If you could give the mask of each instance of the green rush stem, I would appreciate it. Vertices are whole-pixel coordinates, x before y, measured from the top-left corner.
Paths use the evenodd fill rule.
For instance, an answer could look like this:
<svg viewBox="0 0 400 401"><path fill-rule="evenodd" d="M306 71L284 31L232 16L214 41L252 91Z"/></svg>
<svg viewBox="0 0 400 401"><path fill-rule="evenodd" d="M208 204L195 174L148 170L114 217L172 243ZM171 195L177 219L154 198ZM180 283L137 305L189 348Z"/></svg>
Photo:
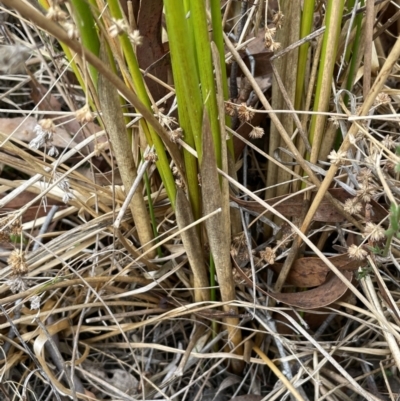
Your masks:
<svg viewBox="0 0 400 401"><path fill-rule="evenodd" d="M193 27L197 57L203 103L207 110L210 122L216 158L217 165L220 169L222 162L221 149L220 128L216 94L215 82L214 78L212 56L208 30L207 15L204 1L192 0L190 2L191 8L189 22Z"/></svg>
<svg viewBox="0 0 400 401"><path fill-rule="evenodd" d="M307 62L308 53L309 45L309 41L300 46L298 60L298 69L296 83L295 110L299 110L301 106L302 94L303 94L304 84ZM315 0L305 0L304 3L301 21L300 35L300 39L308 35L311 31L313 22L314 14Z"/></svg>
<svg viewBox="0 0 400 401"><path fill-rule="evenodd" d="M100 47L100 42L96 26L97 24L94 18L90 5L86 1L78 0L70 0L74 10L74 16L77 27L79 31L81 40L84 47L88 49L97 56L99 55ZM97 88L98 76L98 72L93 66L89 64L89 69L92 80L95 87Z"/></svg>
<svg viewBox="0 0 400 401"><path fill-rule="evenodd" d="M165 151L164 145L162 141L151 126L142 118L140 122L146 137L147 142L151 146L154 144L158 160L156 163L157 168L159 172L172 205L175 204L176 191L174 179L169 165L169 161ZM127 34L124 32L119 35L119 38L132 80L134 85L134 89L140 101L146 106L148 110L153 112L151 102L146 89L143 78L134 50ZM118 0L108 0L108 5L111 15L115 20L119 20L123 18L123 15Z"/></svg>

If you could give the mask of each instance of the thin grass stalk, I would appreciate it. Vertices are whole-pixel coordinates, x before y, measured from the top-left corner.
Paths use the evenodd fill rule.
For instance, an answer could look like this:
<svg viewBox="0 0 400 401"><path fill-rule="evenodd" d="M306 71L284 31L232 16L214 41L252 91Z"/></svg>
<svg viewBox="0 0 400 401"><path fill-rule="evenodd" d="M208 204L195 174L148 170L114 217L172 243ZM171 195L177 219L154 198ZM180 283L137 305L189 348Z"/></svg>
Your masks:
<svg viewBox="0 0 400 401"><path fill-rule="evenodd" d="M216 160L218 167L222 166L221 151L221 138L220 127L218 117L218 110L216 97L211 50L209 36L208 32L207 15L204 1L191 0L190 4L191 6L189 24L192 24L195 40L195 47L197 55L197 59L203 102L206 108L209 117L215 150Z"/></svg>
<svg viewBox="0 0 400 401"><path fill-rule="evenodd" d="M303 96L304 83L306 75L308 53L309 47L309 41L300 46L299 50L297 70L296 89L294 108L298 111L300 109ZM311 31L313 25L315 2L315 0L305 0L301 17L300 32L300 39L306 37Z"/></svg>
<svg viewBox="0 0 400 401"><path fill-rule="evenodd" d="M314 106L314 111L320 111L324 112L328 111L334 67L336 61L338 44L344 7L345 0L329 0L326 13L326 29L323 41L321 55ZM318 160L321 143L324 137L324 128L326 120L326 115L313 115L311 119L309 138L312 148L311 155L308 157L313 164Z"/></svg>
<svg viewBox="0 0 400 401"><path fill-rule="evenodd" d="M143 130L146 136L146 139L150 146L154 145L158 159L156 163L158 170L160 174L169 198L172 204L175 204L176 189L173 175L169 165L169 161L166 154L164 145L162 141L151 126L149 126L145 120L141 118L140 122ZM149 111L152 111L152 106L136 56L132 45L126 32L122 32L119 36L120 41L129 71L131 75L135 90L139 98ZM123 15L118 0L108 0L108 6L112 17L116 20L123 20Z"/></svg>

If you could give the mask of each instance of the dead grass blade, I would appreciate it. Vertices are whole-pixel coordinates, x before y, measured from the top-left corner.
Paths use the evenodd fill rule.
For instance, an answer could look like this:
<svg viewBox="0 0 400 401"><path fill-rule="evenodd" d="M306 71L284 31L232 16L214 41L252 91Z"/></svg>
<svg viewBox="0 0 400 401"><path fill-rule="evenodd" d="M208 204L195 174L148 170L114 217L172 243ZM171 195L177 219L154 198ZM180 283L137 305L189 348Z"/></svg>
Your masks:
<svg viewBox="0 0 400 401"><path fill-rule="evenodd" d="M100 105L102 109L102 118L110 138L126 193L127 194L135 181L137 174L137 170L129 143L120 101L117 90L102 74L99 78L99 91L98 93ZM133 196L129 206L136 226L140 242L143 246L144 250L148 250L151 246L153 235L150 223L150 219L143 196L143 181L139 182L135 193ZM107 55L104 46L100 53L104 63L107 63ZM153 252L149 252L148 256L151 258L156 254Z"/></svg>
<svg viewBox="0 0 400 401"><path fill-rule="evenodd" d="M231 237L229 220L226 218L226 214L222 213L210 218L205 222L210 248L215 264L222 301L227 302L232 301L236 298L235 293L235 284L231 272L232 268L230 258L230 237ZM221 192L213 144L210 129L210 125L206 113L204 113L203 122L203 159L201 163L201 177L203 177L201 191L202 189L203 214L207 215L219 208L223 207L221 199ZM233 344L232 348L236 348L241 342L241 333L237 326L240 321L236 318L226 318L225 320L229 333L229 341ZM237 314L237 309L233 308L229 305L225 305L223 310ZM234 352L241 354L242 351L241 347Z"/></svg>
<svg viewBox="0 0 400 401"><path fill-rule="evenodd" d="M182 242L185 248L189 262L193 272L194 280L195 298L196 302L204 301L208 301L210 297L208 288L209 284L202 246L199 237L199 230L195 227L191 227L190 229L182 231L181 236ZM184 193L181 189L178 189L176 199L176 217L178 226L181 230L194 222L194 220L190 205Z"/></svg>

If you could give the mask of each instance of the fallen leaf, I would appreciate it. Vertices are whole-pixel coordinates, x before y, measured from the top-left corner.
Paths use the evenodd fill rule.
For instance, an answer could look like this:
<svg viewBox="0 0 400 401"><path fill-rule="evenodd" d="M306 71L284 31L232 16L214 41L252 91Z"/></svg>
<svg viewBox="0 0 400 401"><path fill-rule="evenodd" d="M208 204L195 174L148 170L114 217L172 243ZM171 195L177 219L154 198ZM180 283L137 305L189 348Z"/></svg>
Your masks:
<svg viewBox="0 0 400 401"><path fill-rule="evenodd" d="M138 16L138 28L143 40L142 45L137 47L137 56L140 67L144 70L148 69L149 73L156 77L162 82L168 82L168 64L163 62L165 53L162 41L162 36L161 32L162 28L163 2L159 0L148 0L141 1ZM166 92L166 88L150 78L145 77L146 84L155 102L165 96Z"/></svg>
<svg viewBox="0 0 400 401"><path fill-rule="evenodd" d="M311 290L293 293L278 293L264 290L257 285L255 285L256 289L279 302L292 306L307 310L308 309L315 309L328 306L340 299L346 293L348 289L338 277L334 273L330 272L324 284ZM254 285L250 278L243 272L233 259L236 269L240 276L251 289ZM353 272L349 271L345 271L342 273L347 280L351 281L353 277Z"/></svg>
<svg viewBox="0 0 400 401"><path fill-rule="evenodd" d="M286 217L292 217L301 215L303 204L303 194L298 194L286 199L287 195L282 196L270 199L265 202L274 207L277 211ZM314 221L319 221L329 223L343 222L344 218L327 199L323 199L313 218ZM386 209L374 200L372 199L370 203L372 207L371 220L376 222L384 219L388 213ZM261 213L267 210L257 202L253 201L244 201L232 196L231 199L247 209ZM341 188L328 189L328 192L336 199L343 203L348 199L353 199L354 197ZM317 193L313 190L313 196Z"/></svg>
<svg viewBox="0 0 400 401"><path fill-rule="evenodd" d="M47 197L47 202L45 207L43 202L37 202L33 205L28 208L22 217L22 222L24 223L40 217L46 216L53 205L57 205L63 208L67 207L64 203ZM0 209L1 214L14 212L19 210L38 195L28 192L23 192L11 201L7 203L7 207L4 207ZM0 200L6 195L0 193Z"/></svg>
<svg viewBox="0 0 400 401"><path fill-rule="evenodd" d="M293 293L278 293L268 292L268 295L277 301L292 306L304 309L314 309L328 306L335 302L345 294L348 289L338 277L333 273L329 273L327 281L322 285L311 290ZM353 277L353 273L349 271L344 271L343 274L350 282Z"/></svg>
<svg viewBox="0 0 400 401"><path fill-rule="evenodd" d="M330 270L320 258L316 257L303 257L305 258L300 258L295 261L292 266L286 281L289 284L300 287L316 287L322 285L326 280ZM349 258L348 254L344 254L331 257L328 258L333 265L342 271L354 271L365 264L365 261L361 260L353 260ZM278 275L283 265L284 264L276 263L270 266Z"/></svg>
<svg viewBox="0 0 400 401"><path fill-rule="evenodd" d="M34 128L38 125L38 121L33 117L17 117L13 118L0 118L0 129L2 133L8 136L12 134L12 138L29 143L33 139L37 136L34 131ZM71 141L71 137L66 130L57 127L53 136L53 142L54 146L64 148L68 147L72 148L77 145L75 141Z"/></svg>
<svg viewBox="0 0 400 401"><path fill-rule="evenodd" d="M29 86L31 87L31 97L33 101L40 111L61 111L61 105L59 101L51 94L45 86L39 83L34 75L28 70L28 73L31 78L29 82ZM42 118L47 118L46 116Z"/></svg>

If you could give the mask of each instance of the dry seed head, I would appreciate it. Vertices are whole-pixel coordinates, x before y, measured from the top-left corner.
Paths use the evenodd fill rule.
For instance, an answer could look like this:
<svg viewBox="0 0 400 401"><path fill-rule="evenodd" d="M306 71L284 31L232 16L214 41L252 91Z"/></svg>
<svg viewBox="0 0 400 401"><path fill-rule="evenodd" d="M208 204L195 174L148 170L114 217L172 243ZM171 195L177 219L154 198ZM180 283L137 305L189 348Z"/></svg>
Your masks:
<svg viewBox="0 0 400 401"><path fill-rule="evenodd" d="M358 247L354 244L348 248L348 252L349 256L351 259L362 260L366 258L368 254L369 253L360 247Z"/></svg>
<svg viewBox="0 0 400 401"><path fill-rule="evenodd" d="M351 144L355 145L356 143L364 138L365 134L362 130L358 130L356 134L355 135L351 134L349 134L349 140Z"/></svg>
<svg viewBox="0 0 400 401"><path fill-rule="evenodd" d="M27 267L24 253L21 250L17 249L13 251L12 251L7 261L10 266L11 267L13 276L17 277L18 276L25 276L28 272L28 267Z"/></svg>
<svg viewBox="0 0 400 401"><path fill-rule="evenodd" d="M41 300L40 296L36 295L35 295L30 298L30 310L36 310L40 309Z"/></svg>
<svg viewBox="0 0 400 401"><path fill-rule="evenodd" d="M6 283L10 288L10 289L14 294L17 293L25 291L28 289L28 282L24 277L18 276L16 276L6 281Z"/></svg>
<svg viewBox="0 0 400 401"><path fill-rule="evenodd" d="M178 188L185 189L185 185L184 181L180 178L176 179L175 180L175 184L176 184Z"/></svg>
<svg viewBox="0 0 400 401"><path fill-rule="evenodd" d="M270 247L266 247L265 250L260 252L260 256L266 263L270 264L274 264L276 256L276 252L274 249Z"/></svg>
<svg viewBox="0 0 400 401"><path fill-rule="evenodd" d="M242 285L246 284L246 280L244 279L242 275L236 267L235 266L232 270L233 279L237 285ZM251 269L247 268L243 268L242 271L246 277L250 278L252 277L252 273Z"/></svg>
<svg viewBox="0 0 400 401"><path fill-rule="evenodd" d="M373 166L374 169L379 158L378 152L373 152L364 158L364 162L366 165L370 165Z"/></svg>
<svg viewBox="0 0 400 401"><path fill-rule="evenodd" d="M157 154L153 151L149 151L144 157L145 160L150 162L153 163L157 162L158 158Z"/></svg>
<svg viewBox="0 0 400 401"><path fill-rule="evenodd" d="M240 233L240 234L235 235L232 240L232 246L234 247L238 247L245 246L246 244L246 237L244 233Z"/></svg>
<svg viewBox="0 0 400 401"><path fill-rule="evenodd" d="M172 117L162 114L163 108L162 110L161 108L159 113L157 113L157 116L161 125L168 128L169 129L171 129L171 125L173 124L177 124L176 119L173 117Z"/></svg>
<svg viewBox="0 0 400 401"><path fill-rule="evenodd" d="M273 41L269 47L269 49L273 52L274 52L280 49L281 47L281 43L279 42Z"/></svg>
<svg viewBox="0 0 400 401"><path fill-rule="evenodd" d="M63 197L63 202L67 204L74 196L72 192L71 191L68 179L69 178L65 178L63 179L57 183L57 186L64 192ZM57 181L62 175L61 174L56 172L54 175L53 182Z"/></svg>
<svg viewBox="0 0 400 401"><path fill-rule="evenodd" d="M264 135L265 134L263 128L259 127L253 127L253 130L250 132L249 137L255 139L262 138Z"/></svg>
<svg viewBox="0 0 400 401"><path fill-rule="evenodd" d="M348 213L352 215L356 214L361 212L362 208L362 204L359 202L357 198L353 198L351 199L346 199L345 203L344 204L344 210Z"/></svg>
<svg viewBox="0 0 400 401"><path fill-rule="evenodd" d="M58 5L52 5L48 10L47 15L46 13L46 18L55 22L64 22L67 20L68 16L68 14L61 9Z"/></svg>
<svg viewBox="0 0 400 401"><path fill-rule="evenodd" d="M229 116L233 117L237 115L237 110L236 105L230 102L226 102L225 105L225 111Z"/></svg>
<svg viewBox="0 0 400 401"><path fill-rule="evenodd" d="M124 19L114 19L115 18L112 19L113 23L109 28L108 30L111 37L114 38L119 35L128 30L128 27Z"/></svg>
<svg viewBox="0 0 400 401"><path fill-rule="evenodd" d="M169 134L171 142L176 143L181 139L183 138L182 129L180 128L177 129L173 131L170 131Z"/></svg>
<svg viewBox="0 0 400 401"><path fill-rule="evenodd" d="M359 190L356 191L357 195L357 197L366 203L369 203L373 197L377 194L376 190L368 183L360 183L359 186Z"/></svg>
<svg viewBox="0 0 400 401"><path fill-rule="evenodd" d="M80 123L88 123L93 121L94 119L93 113L92 113L88 104L85 104L82 108L77 110L75 113L75 115L77 119Z"/></svg>
<svg viewBox="0 0 400 401"><path fill-rule="evenodd" d="M265 47L271 51L273 52L277 50L281 47L281 43L275 41L274 39L276 32L276 28L266 28L265 33Z"/></svg>
<svg viewBox="0 0 400 401"><path fill-rule="evenodd" d="M75 40L79 38L79 33L75 25L72 21L67 21L62 24L67 33L68 37L72 40Z"/></svg>
<svg viewBox="0 0 400 401"><path fill-rule="evenodd" d="M339 128L340 124L339 119L337 116L332 116L328 118L328 121L331 122L334 127Z"/></svg>
<svg viewBox="0 0 400 401"><path fill-rule="evenodd" d="M279 11L274 14L272 22L276 27L277 30L281 29L284 21L284 14L280 11Z"/></svg>
<svg viewBox="0 0 400 401"><path fill-rule="evenodd" d="M241 103L239 107L238 108L238 115L239 119L243 122L249 122L253 117L255 113L247 107L246 103Z"/></svg>
<svg viewBox="0 0 400 401"><path fill-rule="evenodd" d="M21 236L22 232L22 228L20 219L14 219L13 215L9 215L0 219L0 242L9 242L10 240L10 235L17 236L17 237ZM11 223L9 222L12 221Z"/></svg>
<svg viewBox="0 0 400 401"><path fill-rule="evenodd" d="M139 30L134 30L128 34L128 37L131 42L133 46L138 46L142 45L143 41L143 38L140 34Z"/></svg>
<svg viewBox="0 0 400 401"><path fill-rule="evenodd" d="M385 238L385 231L382 227L375 224L371 222L367 222L365 228L363 235L365 237L369 237L373 242L377 242Z"/></svg>
<svg viewBox="0 0 400 401"><path fill-rule="evenodd" d="M56 129L53 120L49 119L41 119L38 123L44 131L51 132L49 133L54 133Z"/></svg>
<svg viewBox="0 0 400 401"><path fill-rule="evenodd" d="M375 107L376 106L389 104L391 102L391 98L390 97L387 93L381 92L377 95L377 96L374 102Z"/></svg>
<svg viewBox="0 0 400 401"><path fill-rule="evenodd" d="M55 131L55 125L51 119L41 119L38 123L33 130L36 136L29 144L30 149L39 149L46 146L49 150L48 152L50 156L58 155L58 150L53 146L52 142L53 138L53 134Z"/></svg>
<svg viewBox="0 0 400 401"><path fill-rule="evenodd" d="M384 167L384 171L388 172L389 173L394 174L396 171L396 164L388 160L387 160Z"/></svg>
<svg viewBox="0 0 400 401"><path fill-rule="evenodd" d="M389 149L394 149L397 145L393 137L394 136L386 135L383 141L382 140L382 145Z"/></svg>
<svg viewBox="0 0 400 401"><path fill-rule="evenodd" d="M372 182L374 177L372 171L372 170L366 168L362 168L357 176L357 179L361 182L365 184L365 183Z"/></svg>
<svg viewBox="0 0 400 401"><path fill-rule="evenodd" d="M340 151L336 152L335 150L332 150L328 157L333 165L339 166L345 163L347 154L348 153L344 151Z"/></svg>

